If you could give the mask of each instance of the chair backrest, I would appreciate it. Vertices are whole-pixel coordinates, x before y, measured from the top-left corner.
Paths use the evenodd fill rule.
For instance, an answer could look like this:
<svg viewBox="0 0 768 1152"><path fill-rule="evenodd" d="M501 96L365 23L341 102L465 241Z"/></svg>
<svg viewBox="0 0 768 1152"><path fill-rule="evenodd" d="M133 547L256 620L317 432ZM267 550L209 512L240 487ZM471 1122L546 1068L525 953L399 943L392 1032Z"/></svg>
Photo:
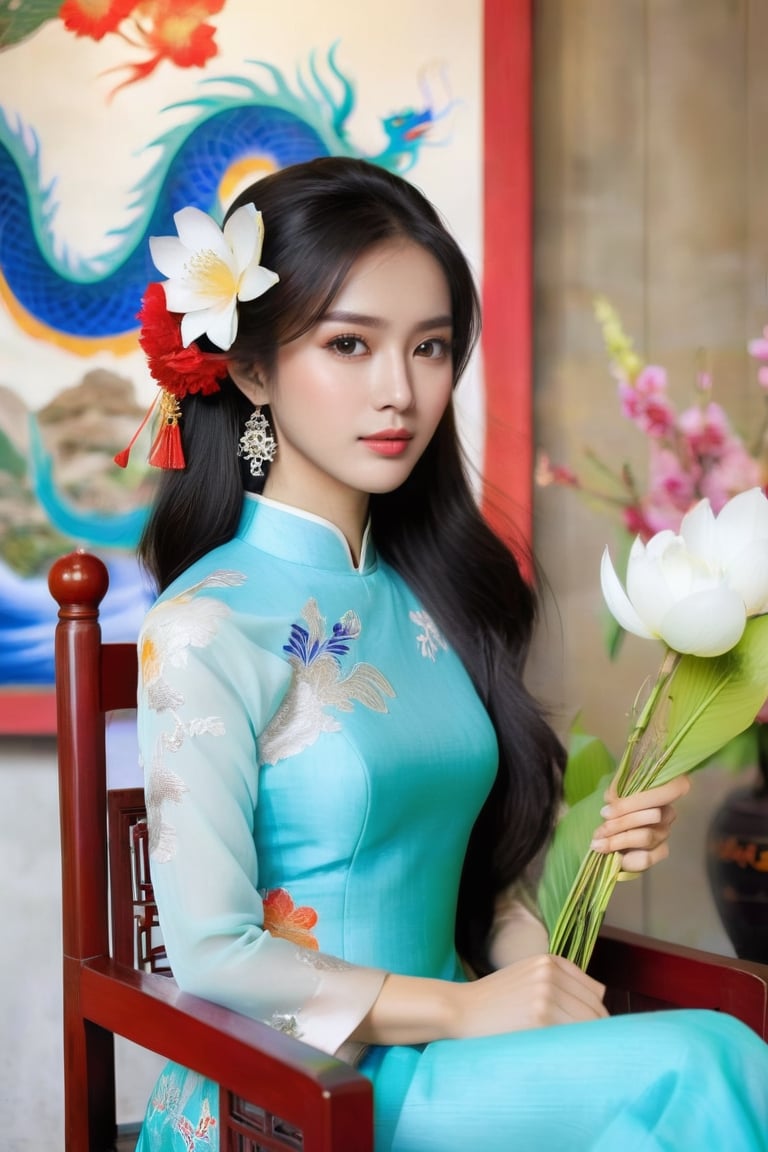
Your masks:
<svg viewBox="0 0 768 1152"><path fill-rule="evenodd" d="M66 1152L107 1152L115 1147L114 1033L195 1068L222 1085L219 1103L219 1145L222 1152L288 1152L372 1152L372 1096L370 1083L356 1071L261 1023L179 992L170 974L158 928L149 872L144 798L141 787L107 788L107 719L110 713L135 709L138 673L136 644L103 644L97 615L108 586L108 570L96 556L78 551L54 563L48 585L60 608L56 636L56 683L62 871Z"/></svg>
<svg viewBox="0 0 768 1152"><path fill-rule="evenodd" d="M112 954L115 959L140 971L172 975L161 935L149 868L148 833L144 792L140 787L108 789L107 808Z"/></svg>

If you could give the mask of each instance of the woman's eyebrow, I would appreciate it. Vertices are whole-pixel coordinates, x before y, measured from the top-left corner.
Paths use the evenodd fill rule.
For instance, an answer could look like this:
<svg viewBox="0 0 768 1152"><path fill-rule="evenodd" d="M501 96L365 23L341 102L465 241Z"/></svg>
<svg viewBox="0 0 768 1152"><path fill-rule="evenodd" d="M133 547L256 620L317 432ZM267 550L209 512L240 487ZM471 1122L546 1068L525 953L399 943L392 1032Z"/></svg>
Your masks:
<svg viewBox="0 0 768 1152"><path fill-rule="evenodd" d="M386 322L383 318L345 310L332 310L323 314L320 319L320 323L330 322L379 328L386 326ZM415 330L452 327L452 317L448 313L418 321L414 326Z"/></svg>

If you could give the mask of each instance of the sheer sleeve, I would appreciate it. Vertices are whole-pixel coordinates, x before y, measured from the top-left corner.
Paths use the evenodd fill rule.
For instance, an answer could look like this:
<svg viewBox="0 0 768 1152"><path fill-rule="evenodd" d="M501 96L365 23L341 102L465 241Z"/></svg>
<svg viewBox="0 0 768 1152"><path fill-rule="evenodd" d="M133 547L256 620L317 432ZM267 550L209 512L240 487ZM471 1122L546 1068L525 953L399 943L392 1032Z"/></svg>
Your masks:
<svg viewBox="0 0 768 1152"><path fill-rule="evenodd" d="M181 988L261 1020L329 1052L336 1052L375 1002L386 973L356 966L299 946L264 929L264 908L259 889L259 865L253 832L258 793L258 736L287 692L291 667L262 646L269 623L236 614L216 596L184 595L159 603L148 615L140 638L139 743L144 765L152 875L163 936L174 975Z"/></svg>

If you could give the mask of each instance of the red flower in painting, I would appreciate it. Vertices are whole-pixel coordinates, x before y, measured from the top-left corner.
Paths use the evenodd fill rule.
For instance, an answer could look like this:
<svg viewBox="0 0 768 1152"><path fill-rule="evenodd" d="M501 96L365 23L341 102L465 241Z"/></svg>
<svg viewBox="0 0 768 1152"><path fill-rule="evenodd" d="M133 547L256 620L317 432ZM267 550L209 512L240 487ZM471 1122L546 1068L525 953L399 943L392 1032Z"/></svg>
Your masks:
<svg viewBox="0 0 768 1152"><path fill-rule="evenodd" d="M135 26L141 45L153 54L142 63L127 65L130 71L128 79L114 89L112 95L122 88L147 77L166 59L180 67L201 67L219 52L214 40L216 28L205 21L206 17L221 10L226 0L198 0L192 4L180 0L146 0L137 9L140 19L135 19Z"/></svg>
<svg viewBox="0 0 768 1152"><path fill-rule="evenodd" d="M222 10L225 0L99 0L64 0L58 12L66 28L78 35L100 40L109 33L119 34L129 45L148 51L151 55L142 62L123 65L131 73L111 94L152 74L164 59L180 67L202 67L219 52L215 40L216 28L205 20Z"/></svg>
<svg viewBox="0 0 768 1152"><path fill-rule="evenodd" d="M278 888L268 891L263 899L264 927L272 935L286 939L299 946L313 950L319 950L318 941L310 931L317 922L318 916L315 910L307 906L296 907L292 898L285 889Z"/></svg>
<svg viewBox="0 0 768 1152"><path fill-rule="evenodd" d="M89 37L97 41L101 40L106 34L117 30L120 23L131 14L136 5L136 0L65 0L59 11L59 15L67 29L78 36Z"/></svg>
<svg viewBox="0 0 768 1152"><path fill-rule="evenodd" d="M168 392L180 399L192 393L210 394L219 390L221 381L227 374L226 356L202 353L195 343L184 349L181 337L181 316L167 310L164 290L161 283L151 283L146 290L138 317L141 324L139 342L146 355L151 376Z"/></svg>
<svg viewBox="0 0 768 1152"><path fill-rule="evenodd" d="M195 3L187 3L180 0L158 0L152 11L152 27L144 33L147 46L155 51L158 59L166 58L181 67L201 66L219 51L213 40L216 31L213 25L205 23L205 18L220 11L225 0L199 0Z"/></svg>

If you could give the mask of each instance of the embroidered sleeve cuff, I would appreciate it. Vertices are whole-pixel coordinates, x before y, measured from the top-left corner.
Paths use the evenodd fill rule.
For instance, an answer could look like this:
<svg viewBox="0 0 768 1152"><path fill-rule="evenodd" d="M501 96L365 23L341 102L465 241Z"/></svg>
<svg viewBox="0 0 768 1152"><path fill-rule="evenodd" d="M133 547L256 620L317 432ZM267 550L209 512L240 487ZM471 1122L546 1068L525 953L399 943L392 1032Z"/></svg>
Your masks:
<svg viewBox="0 0 768 1152"><path fill-rule="evenodd" d="M321 953L307 952L302 961L317 969L320 974L320 981L312 997L297 1015L297 1035L307 1043L324 1051L348 1059L351 1055L345 1042L376 1001L387 974L380 969L357 967Z"/></svg>

